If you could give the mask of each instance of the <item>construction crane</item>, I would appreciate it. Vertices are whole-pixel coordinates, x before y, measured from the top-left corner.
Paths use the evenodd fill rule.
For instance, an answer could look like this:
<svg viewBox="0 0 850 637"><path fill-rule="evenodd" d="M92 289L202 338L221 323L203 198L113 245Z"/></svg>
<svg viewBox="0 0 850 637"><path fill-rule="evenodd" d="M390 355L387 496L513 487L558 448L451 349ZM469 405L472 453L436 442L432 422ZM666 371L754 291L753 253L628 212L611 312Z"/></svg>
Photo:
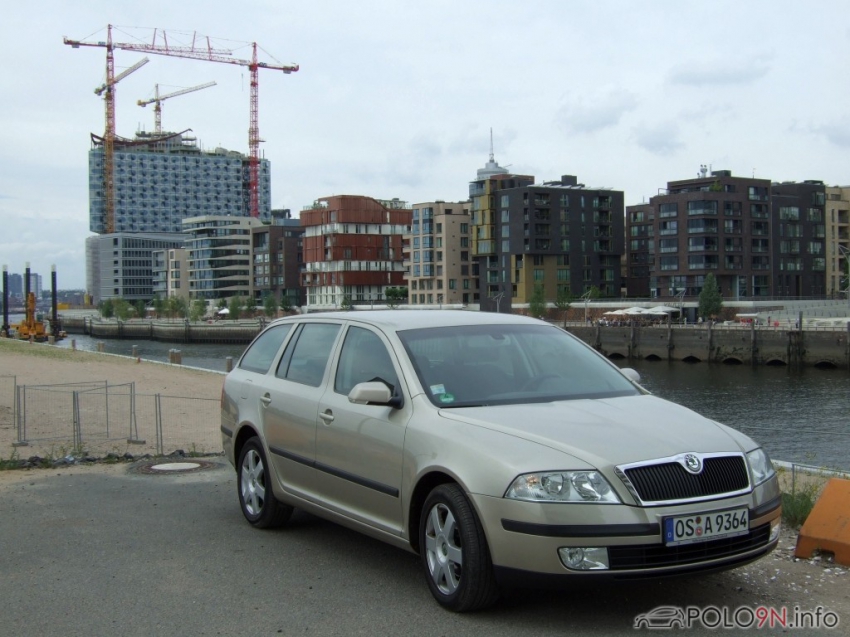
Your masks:
<svg viewBox="0 0 850 637"><path fill-rule="evenodd" d="M117 49L230 64L246 67L250 70L250 103L249 134L250 216L259 218L259 145L260 141L258 121L258 72L260 68L283 71L286 75L297 71L300 67L296 64L287 65L258 62L258 46L256 42L252 42L252 56L250 60L233 58L230 50L216 49L211 46L209 37L193 34L191 46L173 46L169 44L169 36L164 30L154 29L151 42L116 43L112 41L112 25L108 25L108 42L87 42L63 38L64 43L75 48L82 46L99 46L107 48L107 77L109 77L110 60L113 49ZM199 39L206 44L206 48L196 44Z"/></svg>
<svg viewBox="0 0 850 637"><path fill-rule="evenodd" d="M211 81L204 84L192 87L186 88L163 95L159 95L159 84L155 84L155 97L145 100L138 100L137 104L142 107L146 107L148 104L155 103L155 133L159 135L162 131L161 114L161 102L168 99L217 85L215 81Z"/></svg>

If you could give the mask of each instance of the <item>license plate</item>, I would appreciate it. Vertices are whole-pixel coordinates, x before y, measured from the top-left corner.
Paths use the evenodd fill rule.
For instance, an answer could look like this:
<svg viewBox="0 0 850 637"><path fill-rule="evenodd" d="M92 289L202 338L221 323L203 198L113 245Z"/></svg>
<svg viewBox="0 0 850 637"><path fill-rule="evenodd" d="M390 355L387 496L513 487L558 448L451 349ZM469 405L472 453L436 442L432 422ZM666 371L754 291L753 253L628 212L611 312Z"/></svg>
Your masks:
<svg viewBox="0 0 850 637"><path fill-rule="evenodd" d="M685 516L668 517L664 519L664 538L666 546L674 546L748 534L749 530L748 508L738 508L729 510Z"/></svg>

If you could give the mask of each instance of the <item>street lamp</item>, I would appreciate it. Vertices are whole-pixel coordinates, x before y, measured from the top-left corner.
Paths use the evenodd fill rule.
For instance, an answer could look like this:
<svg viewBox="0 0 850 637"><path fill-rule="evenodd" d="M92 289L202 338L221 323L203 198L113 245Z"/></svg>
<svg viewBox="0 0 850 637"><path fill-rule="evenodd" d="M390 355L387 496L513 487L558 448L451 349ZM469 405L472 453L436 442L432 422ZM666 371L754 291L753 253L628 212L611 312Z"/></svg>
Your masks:
<svg viewBox="0 0 850 637"><path fill-rule="evenodd" d="M500 303L504 295L504 292L499 292L499 293L491 297L491 298L495 300L497 308L497 313L500 313Z"/></svg>
<svg viewBox="0 0 850 637"><path fill-rule="evenodd" d="M589 290L579 298L581 298L584 300L584 321L585 325L587 324L588 314L588 306L592 292L593 291Z"/></svg>

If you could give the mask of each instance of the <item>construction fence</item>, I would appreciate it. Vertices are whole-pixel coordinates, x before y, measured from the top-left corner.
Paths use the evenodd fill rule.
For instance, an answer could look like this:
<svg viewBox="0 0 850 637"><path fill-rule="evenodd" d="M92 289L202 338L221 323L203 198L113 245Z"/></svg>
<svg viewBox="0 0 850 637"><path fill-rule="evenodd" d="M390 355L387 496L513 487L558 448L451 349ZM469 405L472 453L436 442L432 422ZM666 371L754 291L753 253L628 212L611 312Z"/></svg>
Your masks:
<svg viewBox="0 0 850 637"><path fill-rule="evenodd" d="M179 450L198 453L213 453L221 451L219 399L171 396L160 394L142 394L135 392L135 383L113 384L105 381L50 385L17 385L15 376L0 376L0 459L16 449L19 456L46 455L54 456L81 452L97 457L112 453L152 454L163 455Z"/></svg>

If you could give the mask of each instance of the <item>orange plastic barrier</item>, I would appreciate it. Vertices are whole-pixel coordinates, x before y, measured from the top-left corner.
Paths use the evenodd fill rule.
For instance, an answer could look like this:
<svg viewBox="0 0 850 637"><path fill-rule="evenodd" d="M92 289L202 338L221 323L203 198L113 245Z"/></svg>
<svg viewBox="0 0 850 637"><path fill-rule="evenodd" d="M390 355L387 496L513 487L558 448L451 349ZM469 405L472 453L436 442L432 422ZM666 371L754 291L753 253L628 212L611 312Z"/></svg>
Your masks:
<svg viewBox="0 0 850 637"><path fill-rule="evenodd" d="M835 563L850 567L850 480L835 478L831 478L825 487L821 495L800 531L796 544L795 555L799 558L810 558L815 550L833 552Z"/></svg>

